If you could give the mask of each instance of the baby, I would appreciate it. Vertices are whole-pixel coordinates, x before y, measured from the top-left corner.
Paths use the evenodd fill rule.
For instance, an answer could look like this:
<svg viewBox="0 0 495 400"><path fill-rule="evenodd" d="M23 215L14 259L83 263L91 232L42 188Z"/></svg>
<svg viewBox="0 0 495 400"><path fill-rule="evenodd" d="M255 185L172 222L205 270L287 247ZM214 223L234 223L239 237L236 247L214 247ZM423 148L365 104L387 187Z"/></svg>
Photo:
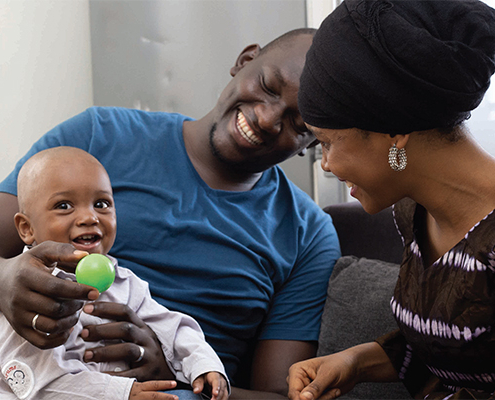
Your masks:
<svg viewBox="0 0 495 400"><path fill-rule="evenodd" d="M89 253L107 254L114 242L116 234L116 217L110 180L103 166L92 156L83 150L71 147L57 147L42 151L29 159L20 171L18 181L18 199L20 212L15 215L15 222L19 235L28 246L35 246L45 241L52 241L72 244L76 249ZM42 399L62 395L64 399L79 398L81 394L87 399L142 399L146 398L171 399L171 394L157 392L175 387L175 381L153 381L138 383L134 379L112 375L102 372L124 370L130 367L123 362L96 363L83 361L87 343L80 336L84 326L111 322L82 312L79 321L65 344L50 350L40 350L25 340L14 331L4 316L0 314L0 366L3 378L0 382L0 399ZM147 283L135 276L130 270L117 266L116 260L110 257L116 269L115 281L111 287L100 295L99 300L126 304L152 329L160 342L166 362L178 381L188 383L194 387L194 393L199 393L208 385L213 400L224 400L228 398L229 386L224 368L219 358L205 340L202 330L194 319L186 315L166 309L151 298ZM75 279L75 275L55 268L53 273L63 279ZM32 323L33 329L39 334L45 334L41 328L38 319L39 315L34 315ZM135 363L140 361L144 354L144 348L139 346L140 354Z"/></svg>

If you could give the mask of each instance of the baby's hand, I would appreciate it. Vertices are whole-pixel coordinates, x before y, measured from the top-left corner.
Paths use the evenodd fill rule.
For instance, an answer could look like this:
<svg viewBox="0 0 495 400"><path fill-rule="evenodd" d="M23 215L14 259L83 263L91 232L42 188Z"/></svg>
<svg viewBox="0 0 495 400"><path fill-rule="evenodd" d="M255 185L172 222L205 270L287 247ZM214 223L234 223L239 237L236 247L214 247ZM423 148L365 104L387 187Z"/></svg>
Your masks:
<svg viewBox="0 0 495 400"><path fill-rule="evenodd" d="M205 387L205 382L211 389L211 400L227 400L229 396L227 386L226 380L223 375L217 372L210 372L200 376L193 381L192 385L194 393L199 394L203 391Z"/></svg>

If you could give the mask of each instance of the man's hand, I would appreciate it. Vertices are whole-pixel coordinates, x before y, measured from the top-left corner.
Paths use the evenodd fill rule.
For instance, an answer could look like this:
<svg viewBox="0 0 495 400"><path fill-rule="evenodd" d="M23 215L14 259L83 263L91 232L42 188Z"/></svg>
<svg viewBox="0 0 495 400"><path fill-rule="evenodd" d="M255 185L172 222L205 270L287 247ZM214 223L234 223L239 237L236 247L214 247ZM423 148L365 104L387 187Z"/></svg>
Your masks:
<svg viewBox="0 0 495 400"><path fill-rule="evenodd" d="M127 306L123 304L108 302L96 302L85 306L83 311L89 314L115 321L107 324L85 326L81 334L82 338L86 341L115 340L121 340L122 343L115 344L89 349L85 352L84 361L89 362L127 361L130 365L131 369L119 372L107 371L113 375L134 377L139 381L162 379L175 379L166 362L160 342L153 331Z"/></svg>
<svg viewBox="0 0 495 400"><path fill-rule="evenodd" d="M55 266L70 271L74 271L77 261L88 254L74 249L73 245L51 242L45 242L24 253L13 258L1 260L0 273L0 279L2 286L0 293L0 307L2 312L17 333L34 345L43 349L56 347L65 343L69 336L71 329L78 321L77 311L83 306L85 300L94 300L98 298L99 294L97 290L88 286L63 280L50 274ZM34 324L37 330L32 329Z"/></svg>
<svg viewBox="0 0 495 400"><path fill-rule="evenodd" d="M177 386L175 381L160 381L156 380L154 381L149 381L140 383L138 382L134 382L129 396L129 400L179 400L178 396L170 394L164 393L160 393L160 391L169 390L173 389Z"/></svg>

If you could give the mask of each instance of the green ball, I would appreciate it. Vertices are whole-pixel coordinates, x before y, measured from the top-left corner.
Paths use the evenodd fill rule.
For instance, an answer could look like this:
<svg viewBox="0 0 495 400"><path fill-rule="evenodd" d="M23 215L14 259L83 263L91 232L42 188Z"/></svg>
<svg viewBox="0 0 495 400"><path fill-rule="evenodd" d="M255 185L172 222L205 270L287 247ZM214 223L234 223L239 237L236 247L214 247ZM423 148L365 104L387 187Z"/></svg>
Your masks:
<svg viewBox="0 0 495 400"><path fill-rule="evenodd" d="M113 284L115 277L115 269L111 260L107 257L101 254L94 253L86 256L78 262L75 272L77 282L83 284L95 287L100 293L105 291Z"/></svg>

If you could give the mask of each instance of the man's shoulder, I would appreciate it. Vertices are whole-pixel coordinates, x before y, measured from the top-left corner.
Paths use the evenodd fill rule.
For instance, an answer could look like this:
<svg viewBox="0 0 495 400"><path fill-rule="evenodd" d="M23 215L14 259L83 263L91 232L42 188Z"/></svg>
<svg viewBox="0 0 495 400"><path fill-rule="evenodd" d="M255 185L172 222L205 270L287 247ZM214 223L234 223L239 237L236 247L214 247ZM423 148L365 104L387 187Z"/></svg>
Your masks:
<svg viewBox="0 0 495 400"><path fill-rule="evenodd" d="M86 112L93 117L100 118L104 120L108 118L116 118L119 120L124 119L155 120L172 120L174 121L179 120L192 119L192 118L182 114L174 112L154 111L150 111L130 108L122 107L110 107L94 106L87 109Z"/></svg>
<svg viewBox="0 0 495 400"><path fill-rule="evenodd" d="M270 179L277 182L277 187L273 194L277 197L278 204L286 204L288 208L287 211L293 213L303 220L311 220L314 222L319 221L326 222L330 218L314 200L311 196L294 183L293 181L288 178L280 166L276 166L270 169L272 175Z"/></svg>
<svg viewBox="0 0 495 400"><path fill-rule="evenodd" d="M93 139L99 138L105 141L115 136L128 141L124 144L129 146L129 141L134 141L136 140L146 142L146 138L155 139L161 137L165 134L169 135L182 132L183 125L184 121L193 119L185 115L179 113L175 113L158 111L147 111L122 107L96 107L89 108L81 115L81 119L72 124L73 128L87 132L91 132Z"/></svg>
<svg viewBox="0 0 495 400"><path fill-rule="evenodd" d="M296 203L300 205L307 206L317 209L320 209L311 196L293 182L285 173L281 167L277 165L270 169L272 175L270 179L278 181L277 182L279 194L285 196L289 193Z"/></svg>

